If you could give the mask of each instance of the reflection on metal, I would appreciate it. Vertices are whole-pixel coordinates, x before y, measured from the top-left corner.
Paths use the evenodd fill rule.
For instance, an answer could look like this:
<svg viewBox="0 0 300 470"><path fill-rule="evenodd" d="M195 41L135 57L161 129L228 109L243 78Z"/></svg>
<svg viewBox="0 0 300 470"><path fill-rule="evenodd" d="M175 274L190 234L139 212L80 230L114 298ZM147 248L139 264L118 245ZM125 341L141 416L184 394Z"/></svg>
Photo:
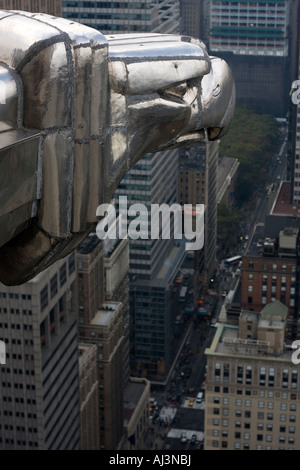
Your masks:
<svg viewBox="0 0 300 470"><path fill-rule="evenodd" d="M64 19L47 15L13 11L0 11L0 184L0 282L12 285L26 282L55 261L69 254L97 225L96 209L100 204L109 202L119 182L130 168L145 154L184 145L188 146L205 139L210 140L219 139L226 131L233 116L235 100L234 82L230 69L223 60L208 56L205 46L201 41L181 36L150 34L104 36L96 30Z"/></svg>

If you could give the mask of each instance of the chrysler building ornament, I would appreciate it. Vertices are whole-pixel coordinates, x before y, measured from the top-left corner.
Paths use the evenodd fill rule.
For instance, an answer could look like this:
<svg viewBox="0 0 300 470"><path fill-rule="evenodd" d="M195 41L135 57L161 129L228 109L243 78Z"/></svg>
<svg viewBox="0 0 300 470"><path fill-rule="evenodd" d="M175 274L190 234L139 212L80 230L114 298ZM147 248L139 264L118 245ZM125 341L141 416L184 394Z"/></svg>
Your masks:
<svg viewBox="0 0 300 470"><path fill-rule="evenodd" d="M99 219L96 215L97 206L109 202L118 184L129 169L145 154L219 139L226 133L234 113L235 89L232 73L224 60L208 55L205 45L199 40L183 36L159 34L133 34L104 36L97 30L65 19L43 14L0 10L0 282L9 285L22 284L75 249L96 227Z"/></svg>

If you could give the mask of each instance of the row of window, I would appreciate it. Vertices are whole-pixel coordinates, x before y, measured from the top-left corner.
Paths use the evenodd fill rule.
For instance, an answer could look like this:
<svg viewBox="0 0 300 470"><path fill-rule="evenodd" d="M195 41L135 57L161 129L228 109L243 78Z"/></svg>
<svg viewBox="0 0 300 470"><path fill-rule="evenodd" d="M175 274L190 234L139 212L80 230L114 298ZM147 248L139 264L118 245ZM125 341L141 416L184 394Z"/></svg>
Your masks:
<svg viewBox="0 0 300 470"><path fill-rule="evenodd" d="M287 269L287 265L285 264L279 265L276 263L272 263L272 265L268 264L263 264L263 271L271 271L271 270L278 273L279 271L282 272L290 272L295 273L296 271L296 266L294 265L289 266L290 270ZM249 268L247 269L253 270L254 268L254 263L253 261L249 261L248 263L244 261L243 264L243 269ZM267 279L266 274L265 276L264 274L263 279ZM276 276L273 276L272 279L276 279ZM258 270L259 271L261 271L260 266Z"/></svg>
<svg viewBox="0 0 300 470"><path fill-rule="evenodd" d="M22 298L22 300L31 300L31 295L22 294L12 293L6 294L8 293L3 292L1 293L0 294L0 298L4 298L17 299Z"/></svg>
<svg viewBox="0 0 300 470"><path fill-rule="evenodd" d="M0 322L0 328L8 328L20 330L22 325L18 324L11 323L10 326L8 323L4 323ZM23 327L24 330L32 330L32 328L33 328L31 324L30 325L24 324Z"/></svg>
<svg viewBox="0 0 300 470"><path fill-rule="evenodd" d="M258 371L258 380L253 381L253 376L254 368L250 365L238 365L234 373L230 368L230 363L223 363L221 368L221 363L215 363L214 370L214 378L215 382L229 382L230 380L242 384L244 383L250 385L255 382L262 386L275 387L275 368L273 367L266 368L265 366L261 366ZM279 385L283 388L288 388L289 386L293 389L296 389L298 384L298 370L296 369L289 370L287 367L281 370L281 381Z"/></svg>
<svg viewBox="0 0 300 470"><path fill-rule="evenodd" d="M12 308L11 309L3 308L0 307L0 313L8 313L8 310L10 314L20 314L20 309L16 309ZM22 315L32 315L32 310L27 310L23 309L22 311Z"/></svg>
<svg viewBox="0 0 300 470"><path fill-rule="evenodd" d="M16 443L19 446L23 446L21 447L27 446L37 448L39 443L31 441L26 442L25 440L17 440ZM4 444L14 446L15 444L15 440L6 438L7 439L2 439L0 436L0 444Z"/></svg>
<svg viewBox="0 0 300 470"><path fill-rule="evenodd" d="M262 420L264 420L273 421L274 417L274 413L265 413L261 412L257 414L257 419ZM289 421L291 423L296 423L296 416L294 415L290 415L288 416L284 414L280 414L279 416L280 422L285 422ZM220 420L219 418L214 418L213 421L213 426L217 426L228 427L229 425L229 421L228 419L224 419ZM251 411L247 411L243 414L246 419L250 419L251 417ZM235 415L237 417L242 417L242 411L240 410L236 410ZM276 416L277 419L277 413L275 416Z"/></svg>
<svg viewBox="0 0 300 470"><path fill-rule="evenodd" d="M258 401L257 406L259 408L264 409L265 407L268 409L274 409L274 402L270 402ZM217 415L221 414L221 410L222 411L222 415L225 416L229 414L229 409L227 408L213 408L213 414ZM287 403L280 403L280 410L283 411L288 411L288 408ZM244 402L244 406L247 407L252 407L253 405L252 400L245 400ZM242 400L236 398L235 402L235 406L241 406L243 405ZM296 411L296 405L294 404L290 404L289 409L289 411Z"/></svg>

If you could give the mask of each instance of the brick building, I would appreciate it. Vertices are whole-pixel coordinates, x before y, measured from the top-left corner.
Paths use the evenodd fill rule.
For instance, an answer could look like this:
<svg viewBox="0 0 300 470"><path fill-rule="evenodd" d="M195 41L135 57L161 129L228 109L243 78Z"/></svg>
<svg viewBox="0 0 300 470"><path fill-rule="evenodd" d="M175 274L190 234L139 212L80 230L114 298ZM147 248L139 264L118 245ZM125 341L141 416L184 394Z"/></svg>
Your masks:
<svg viewBox="0 0 300 470"><path fill-rule="evenodd" d="M285 229L280 231L278 238L268 238L260 239L259 234L261 227L257 227L245 256L243 256L241 278L241 307L258 312L268 303L278 300L288 307L288 329L291 332L296 306L296 273L297 263L296 252L297 240L299 229L293 228Z"/></svg>

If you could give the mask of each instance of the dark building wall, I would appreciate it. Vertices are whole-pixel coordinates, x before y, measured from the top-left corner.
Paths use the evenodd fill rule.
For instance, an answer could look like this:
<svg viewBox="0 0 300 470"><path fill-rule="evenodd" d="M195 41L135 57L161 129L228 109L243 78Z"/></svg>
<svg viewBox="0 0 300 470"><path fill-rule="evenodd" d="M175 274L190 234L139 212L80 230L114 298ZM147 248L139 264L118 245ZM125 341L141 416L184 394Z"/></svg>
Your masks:
<svg viewBox="0 0 300 470"><path fill-rule="evenodd" d="M290 99L289 95L291 82L289 59L285 58L251 56L247 55L243 56L225 52L218 52L218 56L226 60L232 70L235 79L237 98L237 104L246 105L250 107L259 113L270 114L276 117L285 117L288 110Z"/></svg>

